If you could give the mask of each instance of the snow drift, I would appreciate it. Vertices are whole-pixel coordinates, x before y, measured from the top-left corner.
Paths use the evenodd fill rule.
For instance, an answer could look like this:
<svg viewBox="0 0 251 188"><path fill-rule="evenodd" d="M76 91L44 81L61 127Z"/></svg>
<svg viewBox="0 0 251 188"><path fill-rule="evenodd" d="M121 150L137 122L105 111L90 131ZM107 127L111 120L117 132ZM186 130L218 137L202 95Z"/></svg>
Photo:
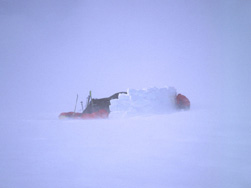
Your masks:
<svg viewBox="0 0 251 188"><path fill-rule="evenodd" d="M174 87L170 87L158 88L154 87L154 88L135 90L137 89L129 89L127 90L127 94L119 94L118 99L111 100L111 103L110 108L111 112L110 116L113 117L120 117L140 115L158 114L171 113L175 111L176 109L176 97L177 93L175 88Z"/></svg>

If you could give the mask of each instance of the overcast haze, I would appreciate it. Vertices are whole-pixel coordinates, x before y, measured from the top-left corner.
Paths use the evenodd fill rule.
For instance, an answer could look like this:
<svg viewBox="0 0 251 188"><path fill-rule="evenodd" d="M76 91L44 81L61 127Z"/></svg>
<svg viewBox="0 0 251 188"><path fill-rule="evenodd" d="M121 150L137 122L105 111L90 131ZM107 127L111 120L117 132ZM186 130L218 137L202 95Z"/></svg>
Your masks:
<svg viewBox="0 0 251 188"><path fill-rule="evenodd" d="M94 188L102 187L113 188L168 188L223 188L250 187L251 162L250 77L251 67L250 63L251 55L251 0L208 0L202 1L170 0L102 0L74 1L54 0L0 0L0 145L0 188L81 188L85 187ZM59 120L58 115L62 112L73 111L77 92L80 100L85 100L91 89L94 98L107 97L119 91L126 91L130 87L131 94L112 101L110 117L105 120ZM191 107L189 111L178 111L174 106L175 89L164 90L163 86L171 86L191 100ZM158 87L163 89L134 90L151 87ZM82 108L78 105L77 112Z"/></svg>
<svg viewBox="0 0 251 188"><path fill-rule="evenodd" d="M251 6L250 1L241 0L237 1L82 1L36 1L0 0L0 63L1 111L11 112L22 115L52 112L73 111L76 93L84 100L89 90L93 90L93 97L105 97L119 91L124 91L128 88L138 89L155 86L159 87L168 86L173 86L180 92L188 96L192 103L193 107L203 107L214 103L222 106L234 101L231 105L242 101L242 107L250 103L248 98L250 94L250 78Z"/></svg>

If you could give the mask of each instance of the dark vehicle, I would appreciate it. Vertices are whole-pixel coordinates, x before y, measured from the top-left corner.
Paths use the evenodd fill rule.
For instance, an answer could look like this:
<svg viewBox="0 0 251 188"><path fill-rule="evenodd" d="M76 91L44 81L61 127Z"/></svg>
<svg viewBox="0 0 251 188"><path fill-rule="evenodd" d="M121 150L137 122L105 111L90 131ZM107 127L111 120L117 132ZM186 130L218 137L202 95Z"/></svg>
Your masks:
<svg viewBox="0 0 251 188"><path fill-rule="evenodd" d="M83 119L96 119L103 118L101 119L107 118L109 117L110 111L111 100L119 98L119 94L127 94L127 92L120 92L116 93L110 97L97 99L92 99L91 90L87 100L85 109L83 109L83 102L81 102L83 111L80 113L76 113L76 105L74 112L64 112L59 115L60 119L64 118ZM179 109L189 110L190 108L190 103L189 99L185 96L181 94L177 94L179 95L175 95L176 108ZM76 103L77 105L77 101L76 99Z"/></svg>
<svg viewBox="0 0 251 188"><path fill-rule="evenodd" d="M93 99L90 92L89 96L87 98L87 102L86 107L83 111L82 113L70 112L64 112L59 115L59 117L60 119L65 118L84 119L93 119L104 118L108 118L110 112L110 108L109 107L111 103L110 104L110 100L117 99L118 99L119 94L127 94L127 92L119 92L109 97L105 98L97 99Z"/></svg>

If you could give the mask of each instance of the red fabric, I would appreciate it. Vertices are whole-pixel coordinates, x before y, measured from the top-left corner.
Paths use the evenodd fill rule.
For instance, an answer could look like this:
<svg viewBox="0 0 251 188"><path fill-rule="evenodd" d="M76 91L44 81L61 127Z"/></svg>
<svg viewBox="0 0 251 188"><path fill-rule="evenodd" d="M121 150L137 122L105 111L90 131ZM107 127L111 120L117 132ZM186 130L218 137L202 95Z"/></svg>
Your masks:
<svg viewBox="0 0 251 188"><path fill-rule="evenodd" d="M67 112L61 113L59 116L59 118L66 118L81 119L98 119L103 118L101 119L108 118L109 114L106 110L102 109L101 110L88 114L90 113L81 113Z"/></svg>
<svg viewBox="0 0 251 188"><path fill-rule="evenodd" d="M185 96L181 94L178 94L176 97L176 104L178 108L183 109L189 109L190 107L190 103L189 99Z"/></svg>

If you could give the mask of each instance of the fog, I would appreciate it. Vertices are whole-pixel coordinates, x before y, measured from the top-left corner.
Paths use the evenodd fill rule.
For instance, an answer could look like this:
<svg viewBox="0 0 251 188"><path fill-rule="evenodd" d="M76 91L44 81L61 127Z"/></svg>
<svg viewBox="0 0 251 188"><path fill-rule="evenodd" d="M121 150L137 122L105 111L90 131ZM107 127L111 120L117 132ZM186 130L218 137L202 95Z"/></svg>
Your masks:
<svg viewBox="0 0 251 188"><path fill-rule="evenodd" d="M251 167L250 137L250 119L249 114L251 89L250 84L251 60L251 2L244 0L194 1L144 0L74 0L70 1L62 0L0 0L0 148L0 187L37 187L41 188L56 187L159 187L220 187L249 187ZM186 96L192 101L190 111L177 111L170 113L148 114L144 116L135 115L127 118L111 118L104 120L59 120L58 115L62 112L73 111L77 93L80 101L85 101L90 89L94 98L107 97L117 92L148 88L162 88L170 86ZM140 101L130 101L130 105L138 107ZM119 101L114 101L115 109L120 105Z"/></svg>
<svg viewBox="0 0 251 188"><path fill-rule="evenodd" d="M205 1L201 2L193 1L56 1L34 1L0 0L0 63L1 111L7 114L23 116L29 114L70 111L74 108L75 97L78 92L84 101L90 89L95 97L105 97L119 91L124 91L129 88L140 88L171 86L189 97L194 105L202 106L223 103L228 104L230 100L235 102L238 100L248 102L248 97L241 99L250 93L249 81L250 65L250 32L251 27L250 18L250 1Z"/></svg>

